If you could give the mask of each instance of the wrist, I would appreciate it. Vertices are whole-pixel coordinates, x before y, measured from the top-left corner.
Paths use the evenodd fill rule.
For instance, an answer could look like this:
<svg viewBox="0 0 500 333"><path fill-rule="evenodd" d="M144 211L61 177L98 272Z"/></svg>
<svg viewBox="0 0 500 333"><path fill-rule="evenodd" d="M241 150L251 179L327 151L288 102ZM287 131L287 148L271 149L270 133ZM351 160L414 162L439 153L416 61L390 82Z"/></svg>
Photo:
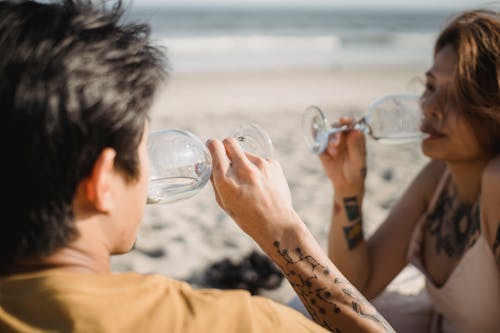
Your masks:
<svg viewBox="0 0 500 333"><path fill-rule="evenodd" d="M358 185L336 186L334 186L334 193L336 197L357 197L360 199L362 199L364 195L364 184L358 184Z"/></svg>
<svg viewBox="0 0 500 333"><path fill-rule="evenodd" d="M284 248L292 249L297 247L297 245L303 243L306 238L310 235L310 232L298 215L294 212L289 221L280 228L274 232L267 234L270 236L262 237L258 243L262 250L268 254L274 261L278 263L282 256L278 250Z"/></svg>

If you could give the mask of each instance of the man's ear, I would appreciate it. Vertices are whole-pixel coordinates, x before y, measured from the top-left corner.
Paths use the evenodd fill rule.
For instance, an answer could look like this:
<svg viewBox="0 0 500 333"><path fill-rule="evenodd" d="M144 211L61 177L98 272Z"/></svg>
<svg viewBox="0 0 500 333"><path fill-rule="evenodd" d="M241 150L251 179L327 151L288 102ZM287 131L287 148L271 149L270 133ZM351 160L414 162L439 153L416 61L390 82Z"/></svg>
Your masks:
<svg viewBox="0 0 500 333"><path fill-rule="evenodd" d="M103 212L109 212L113 205L112 187L114 181L116 178L116 172L114 169L114 160L117 152L111 148L105 148L100 154L95 163L89 177L85 180L83 185L86 197L89 203L93 204L96 209Z"/></svg>

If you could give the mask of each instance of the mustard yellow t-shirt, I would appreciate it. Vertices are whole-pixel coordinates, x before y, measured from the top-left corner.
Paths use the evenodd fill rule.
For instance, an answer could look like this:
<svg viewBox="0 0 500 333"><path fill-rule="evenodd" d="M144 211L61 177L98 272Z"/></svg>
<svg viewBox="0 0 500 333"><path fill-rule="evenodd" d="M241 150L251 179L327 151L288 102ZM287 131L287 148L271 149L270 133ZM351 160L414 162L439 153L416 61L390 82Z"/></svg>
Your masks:
<svg viewBox="0 0 500 333"><path fill-rule="evenodd" d="M295 310L262 297L252 295L246 291L224 291L212 289L197 290L191 288L188 284L158 275L143 275L135 273L111 274L87 274L56 270L48 270L39 272L0 278L0 332L75 332L96 333L131 332L135 333L152 332L184 333L193 332L212 332L216 333L235 332L241 333L286 332L328 332Z"/></svg>

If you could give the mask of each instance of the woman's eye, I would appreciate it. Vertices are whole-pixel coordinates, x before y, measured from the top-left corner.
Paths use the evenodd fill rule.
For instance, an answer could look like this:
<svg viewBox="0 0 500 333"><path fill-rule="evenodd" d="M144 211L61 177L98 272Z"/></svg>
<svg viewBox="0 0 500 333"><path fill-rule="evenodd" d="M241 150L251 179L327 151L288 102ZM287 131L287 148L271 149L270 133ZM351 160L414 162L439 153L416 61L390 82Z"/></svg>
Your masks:
<svg viewBox="0 0 500 333"><path fill-rule="evenodd" d="M426 83L425 86L426 90L430 91L434 91L435 90L434 86L430 83Z"/></svg>

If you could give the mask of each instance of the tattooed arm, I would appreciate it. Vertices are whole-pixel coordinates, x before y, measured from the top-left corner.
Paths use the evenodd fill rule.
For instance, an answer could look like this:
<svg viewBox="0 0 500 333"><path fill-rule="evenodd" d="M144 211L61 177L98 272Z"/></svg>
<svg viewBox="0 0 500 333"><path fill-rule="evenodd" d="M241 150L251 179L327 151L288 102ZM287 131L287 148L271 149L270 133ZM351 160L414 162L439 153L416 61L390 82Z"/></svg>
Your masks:
<svg viewBox="0 0 500 333"><path fill-rule="evenodd" d="M481 198L480 204L484 230L484 235L490 244L497 263L498 269L500 273L500 156L497 156L489 162L482 175Z"/></svg>
<svg viewBox="0 0 500 333"><path fill-rule="evenodd" d="M431 162L420 172L373 236L366 240L363 234L363 223L362 206L364 195L364 181L366 174L366 154L365 143L363 134L357 131L340 133L330 141L326 151L320 157L324 171L331 182L334 190L333 209L329 237L329 257L355 286L370 299L379 294L408 263L406 255L411 233L416 222L423 212L439 178L444 170L444 164L439 162ZM349 118L341 118L340 123L349 123Z"/></svg>
<svg viewBox="0 0 500 333"><path fill-rule="evenodd" d="M364 194L364 184L367 171L366 166L366 147L364 133L357 131L341 132L330 138L327 149L320 156L324 171L334 187L333 213L332 223L330 229L328 247L329 256L355 286L362 290L366 285L371 263L363 233L362 208L361 210ZM353 122L351 118L344 117L339 120L340 125L347 125Z"/></svg>
<svg viewBox="0 0 500 333"><path fill-rule="evenodd" d="M266 160L243 152L234 139L227 139L222 143L216 139L207 143L213 158L212 182L217 202L235 220L242 230L254 239L282 270L316 322L333 332L393 332L392 328L384 319L346 279L325 254L292 207L290 192L284 175L279 164L273 160Z"/></svg>
<svg viewBox="0 0 500 333"><path fill-rule="evenodd" d="M298 219L297 224L282 235L281 240L276 240L273 244L273 249L266 250L267 246L263 247L282 270L290 283L315 321L332 332L394 332L389 324L364 297L342 274L321 249L308 230Z"/></svg>

